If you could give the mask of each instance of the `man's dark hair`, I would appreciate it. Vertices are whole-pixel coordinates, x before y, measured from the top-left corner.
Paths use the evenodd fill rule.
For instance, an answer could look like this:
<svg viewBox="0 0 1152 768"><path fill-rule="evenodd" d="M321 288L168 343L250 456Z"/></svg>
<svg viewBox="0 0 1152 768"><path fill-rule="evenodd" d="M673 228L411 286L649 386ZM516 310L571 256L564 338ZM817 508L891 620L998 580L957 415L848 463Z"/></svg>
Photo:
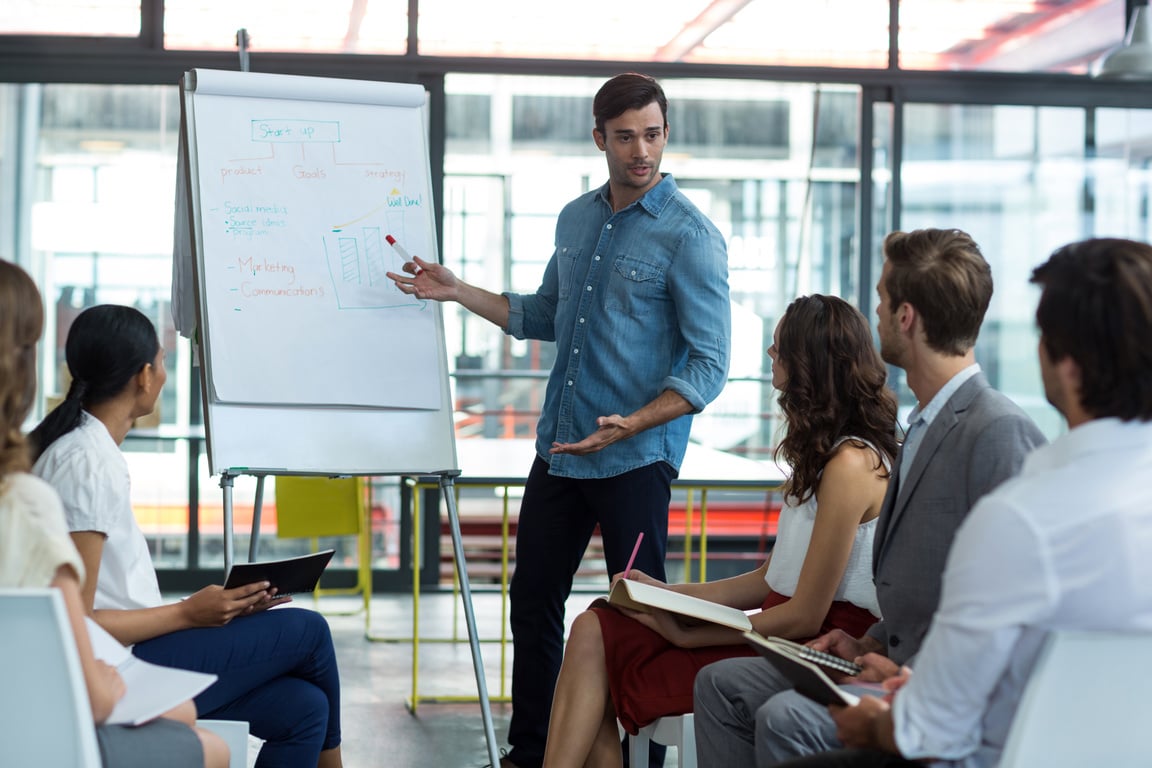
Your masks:
<svg viewBox="0 0 1152 768"><path fill-rule="evenodd" d="M667 126L667 99L661 87L654 78L642 74L629 72L617 75L606 82L597 93L593 102L593 113L596 131L603 135L606 121L617 117L629 110L643 108L655 101L660 107L665 126Z"/></svg>
<svg viewBox="0 0 1152 768"><path fill-rule="evenodd" d="M885 239L883 250L890 266L885 286L893 313L905 301L913 306L921 318L928 345L937 352L958 356L965 354L974 346L993 292L991 270L974 240L965 232L955 229L923 229L910 232L892 232Z"/></svg>
<svg viewBox="0 0 1152 768"><path fill-rule="evenodd" d="M1030 281L1042 287L1036 318L1046 354L1055 362L1071 357L1081 371L1080 406L1095 418L1115 417L1124 420L1152 421L1152 245L1125 239L1091 239L1064 246L1034 270Z"/></svg>

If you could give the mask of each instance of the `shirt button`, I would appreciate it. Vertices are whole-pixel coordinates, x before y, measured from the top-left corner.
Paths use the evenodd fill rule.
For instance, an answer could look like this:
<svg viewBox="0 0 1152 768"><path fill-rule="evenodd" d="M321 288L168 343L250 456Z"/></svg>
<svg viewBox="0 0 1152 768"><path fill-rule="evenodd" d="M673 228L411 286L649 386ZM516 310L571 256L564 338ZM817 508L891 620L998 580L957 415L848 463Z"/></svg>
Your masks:
<svg viewBox="0 0 1152 768"><path fill-rule="evenodd" d="M600 260L600 256L598 255L597 254L594 258L595 261L599 261Z"/></svg>
<svg viewBox="0 0 1152 768"><path fill-rule="evenodd" d="M567 382L567 386L571 386L573 385L573 381L572 380L568 380Z"/></svg>
<svg viewBox="0 0 1152 768"><path fill-rule="evenodd" d="M613 226L613 225L609 223L609 224L606 225L606 229L609 230L611 230Z"/></svg>
<svg viewBox="0 0 1152 768"><path fill-rule="evenodd" d="M900 640L898 636L892 636L889 641L891 647L896 647L900 644Z"/></svg>
<svg viewBox="0 0 1152 768"><path fill-rule="evenodd" d="M579 349L578 348L574 348L573 350L573 354L577 354L579 353Z"/></svg>
<svg viewBox="0 0 1152 768"><path fill-rule="evenodd" d="M637 273L636 270L632 270L631 272L631 276L634 277L635 277Z"/></svg>
<svg viewBox="0 0 1152 768"><path fill-rule="evenodd" d="M588 286L586 286L586 291L590 292L592 290L592 286L590 285Z"/></svg>
<svg viewBox="0 0 1152 768"><path fill-rule="evenodd" d="M565 247L561 249L562 254L563 253L566 253L568 249L569 248Z"/></svg>
<svg viewBox="0 0 1152 768"><path fill-rule="evenodd" d="M585 318L581 317L580 319L579 317L579 323L581 324L585 323Z"/></svg>

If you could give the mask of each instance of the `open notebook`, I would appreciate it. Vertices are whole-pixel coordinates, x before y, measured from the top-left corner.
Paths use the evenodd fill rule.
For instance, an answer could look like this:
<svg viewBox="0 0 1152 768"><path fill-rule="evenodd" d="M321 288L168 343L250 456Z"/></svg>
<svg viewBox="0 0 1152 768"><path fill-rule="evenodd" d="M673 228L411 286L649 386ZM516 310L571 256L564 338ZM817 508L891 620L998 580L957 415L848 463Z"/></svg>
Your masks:
<svg viewBox="0 0 1152 768"><path fill-rule="evenodd" d="M766 638L754 632L746 632L744 636L746 641L762 656L790 681L797 692L820 704L827 705L834 704L852 706L859 702L858 697L843 690L826 675L816 664L801 657L792 649L778 642L778 638ZM790 645L796 644L784 641Z"/></svg>
<svg viewBox="0 0 1152 768"><path fill-rule="evenodd" d="M741 610L660 587L627 579L620 579L614 585L608 597L608 603L643 612L651 612L651 608L658 608L675 614L713 623L742 631L749 631L753 628L749 617Z"/></svg>

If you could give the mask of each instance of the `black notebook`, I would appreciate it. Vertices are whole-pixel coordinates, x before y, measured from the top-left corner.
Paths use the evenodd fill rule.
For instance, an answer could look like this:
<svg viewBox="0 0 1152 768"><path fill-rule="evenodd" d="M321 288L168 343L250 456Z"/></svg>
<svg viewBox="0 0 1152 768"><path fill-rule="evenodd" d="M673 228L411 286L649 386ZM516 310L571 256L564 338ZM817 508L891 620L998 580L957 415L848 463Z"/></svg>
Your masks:
<svg viewBox="0 0 1152 768"><path fill-rule="evenodd" d="M293 558L272 561L232 564L223 587L232 588L268 580L280 595L314 591L323 571L334 554L334 550L330 549Z"/></svg>
<svg viewBox="0 0 1152 768"><path fill-rule="evenodd" d="M862 667L854 662L826 652L817 650L808 646L775 636L762 637L765 642L775 645L782 651L793 655L827 669L850 676L858 675L862 671Z"/></svg>
<svg viewBox="0 0 1152 768"><path fill-rule="evenodd" d="M814 663L798 655L796 651L788 646L799 645L779 638L766 638L754 632L747 632L743 634L748 643L792 683L797 692L823 705L837 705L852 706L859 702L858 697L841 689ZM852 663L839 659L843 663ZM810 651L806 646L799 646Z"/></svg>

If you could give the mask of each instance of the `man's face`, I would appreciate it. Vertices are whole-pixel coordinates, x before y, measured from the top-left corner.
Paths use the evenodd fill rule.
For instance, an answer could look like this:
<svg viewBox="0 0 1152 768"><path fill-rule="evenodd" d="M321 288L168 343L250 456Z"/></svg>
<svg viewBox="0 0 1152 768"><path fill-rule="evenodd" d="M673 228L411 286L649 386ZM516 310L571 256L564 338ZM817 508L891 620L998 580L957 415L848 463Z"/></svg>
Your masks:
<svg viewBox="0 0 1152 768"><path fill-rule="evenodd" d="M637 198L646 192L660 181L659 168L663 150L667 142L668 130L658 103L654 101L641 109L629 110L605 122L603 134L594 130L594 138L598 147L605 152L612 187L626 191L631 190Z"/></svg>
<svg viewBox="0 0 1152 768"><path fill-rule="evenodd" d="M876 289L879 299L876 310L878 320L877 325L881 359L890 364L900 366L905 346L904 339L900 336L895 308L890 306L890 298L887 291L886 283L890 270L890 263L885 261Z"/></svg>

